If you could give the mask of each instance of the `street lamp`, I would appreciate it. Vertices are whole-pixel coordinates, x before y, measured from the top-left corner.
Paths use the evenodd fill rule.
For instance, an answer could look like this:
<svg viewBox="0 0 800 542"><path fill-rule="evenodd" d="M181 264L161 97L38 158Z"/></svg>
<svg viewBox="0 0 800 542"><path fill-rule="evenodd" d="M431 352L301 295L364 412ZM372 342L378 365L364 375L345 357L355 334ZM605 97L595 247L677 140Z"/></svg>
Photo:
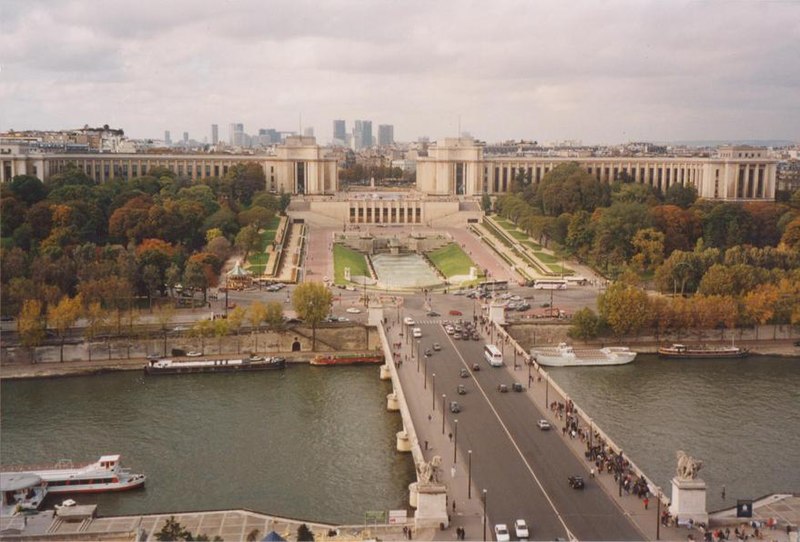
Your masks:
<svg viewBox="0 0 800 542"><path fill-rule="evenodd" d="M660 487L656 488L657 510L656 521L657 519L656 528L656 540L660 540L660 535L661 513L660 509L661 501L661 491Z"/></svg>
<svg viewBox="0 0 800 542"><path fill-rule="evenodd" d="M417 368L417 372L419 372L420 360L420 354L419 349L420 351L420 345L421 341L417 339L416 348Z"/></svg>
<svg viewBox="0 0 800 542"><path fill-rule="evenodd" d="M432 411L435 412L435 399L436 395L435 390L435 381L436 373L432 373Z"/></svg>
<svg viewBox="0 0 800 542"><path fill-rule="evenodd" d="M424 376L424 389L427 389L427 357L426 355L423 368Z"/></svg>
<svg viewBox="0 0 800 542"><path fill-rule="evenodd" d="M485 489L482 490L483 508L483 538L484 542L486 541L487 514L487 505L488 491Z"/></svg>
<svg viewBox="0 0 800 542"><path fill-rule="evenodd" d="M457 445L458 421L456 418L454 421L454 452L453 461L454 467L457 463Z"/></svg>
<svg viewBox="0 0 800 542"><path fill-rule="evenodd" d="M471 499L471 474L472 466L471 468L472 462L472 450L468 450L468 499Z"/></svg>
<svg viewBox="0 0 800 542"><path fill-rule="evenodd" d="M444 436L445 432L445 408L446 394L442 394L442 433Z"/></svg>

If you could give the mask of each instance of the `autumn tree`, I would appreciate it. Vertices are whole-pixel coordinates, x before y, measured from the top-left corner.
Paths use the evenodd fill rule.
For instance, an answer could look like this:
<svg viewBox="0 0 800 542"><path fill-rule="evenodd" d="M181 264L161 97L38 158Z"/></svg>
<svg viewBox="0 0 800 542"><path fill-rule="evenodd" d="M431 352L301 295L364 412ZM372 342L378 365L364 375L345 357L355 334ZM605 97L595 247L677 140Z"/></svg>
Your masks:
<svg viewBox="0 0 800 542"><path fill-rule="evenodd" d="M43 306L42 302L37 299L29 299L24 301L18 318L17 325L18 332L23 346L29 349L31 361L35 363L34 348L42 343L45 336L45 326L42 317L42 310Z"/></svg>
<svg viewBox="0 0 800 542"><path fill-rule="evenodd" d="M279 331L282 329L284 322L283 306L280 302L272 301L266 304L265 320L270 330L275 331Z"/></svg>
<svg viewBox="0 0 800 542"><path fill-rule="evenodd" d="M240 333L241 327L247 314L247 310L240 306L238 306L228 312L227 319L228 327L236 333L237 341L237 353L240 353Z"/></svg>
<svg viewBox="0 0 800 542"><path fill-rule="evenodd" d="M613 332L618 338L627 335L637 334L649 323L649 306L647 294L639 288L619 282L614 282L598 299L598 304L601 317L606 321Z"/></svg>
<svg viewBox="0 0 800 542"><path fill-rule="evenodd" d="M258 351L257 344L259 327L266 317L266 308L261 301L255 300L250 306L247 311L247 318L251 326L251 330L254 340L254 344L253 351L254 353Z"/></svg>
<svg viewBox="0 0 800 542"><path fill-rule="evenodd" d="M747 293L744 297L744 305L745 313L756 326L756 339L758 339L758 326L765 324L774 316L775 310L775 306L779 298L779 292L777 286L770 284L765 284L752 291Z"/></svg>
<svg viewBox="0 0 800 542"><path fill-rule="evenodd" d="M654 228L648 228L637 231L632 241L635 253L633 257L633 262L640 271L646 272L660 265L664 259L664 234Z"/></svg>
<svg viewBox="0 0 800 542"><path fill-rule="evenodd" d="M597 337L600 329L600 322L598 316L591 308L586 307L579 310L572 316L570 328L568 332L568 336L574 339L585 340L593 339Z"/></svg>
<svg viewBox="0 0 800 542"><path fill-rule="evenodd" d="M315 344L316 326L320 322L329 314L333 297L331 291L322 282L305 282L298 285L294 290L292 300L294 309L300 318L312 326L312 351L315 350Z"/></svg>
<svg viewBox="0 0 800 542"><path fill-rule="evenodd" d="M107 328L108 322L108 314L97 300L88 305L85 312L85 316L87 323L84 334L87 344L88 355L90 363L92 360L92 354L91 343L96 338Z"/></svg>
<svg viewBox="0 0 800 542"><path fill-rule="evenodd" d="M47 312L48 320L58 335L60 342L60 362L64 362L63 355L63 348L67 333L81 315L82 309L82 300L80 295L71 298L67 296L62 297L58 304L49 307Z"/></svg>

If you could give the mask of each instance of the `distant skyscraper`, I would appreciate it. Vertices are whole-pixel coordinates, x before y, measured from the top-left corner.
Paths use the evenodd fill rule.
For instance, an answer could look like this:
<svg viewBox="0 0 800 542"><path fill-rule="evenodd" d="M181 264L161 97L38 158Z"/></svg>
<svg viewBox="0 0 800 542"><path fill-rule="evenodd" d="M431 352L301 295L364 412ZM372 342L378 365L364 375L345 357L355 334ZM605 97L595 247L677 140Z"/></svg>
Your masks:
<svg viewBox="0 0 800 542"><path fill-rule="evenodd" d="M187 131L183 132L183 141L184 143L188 143L189 139L189 135Z"/></svg>
<svg viewBox="0 0 800 542"><path fill-rule="evenodd" d="M334 144L343 145L346 141L347 137L346 130L346 125L344 120L333 120L333 139Z"/></svg>
<svg viewBox="0 0 800 542"><path fill-rule="evenodd" d="M362 124L362 142L363 148L367 148L372 147L374 143L372 133L372 121L365 120Z"/></svg>
<svg viewBox="0 0 800 542"><path fill-rule="evenodd" d="M243 146L244 142L244 131L242 123L229 123L229 144L233 146Z"/></svg>
<svg viewBox="0 0 800 542"><path fill-rule="evenodd" d="M379 125L378 130L378 146L391 146L394 142L393 125Z"/></svg>
<svg viewBox="0 0 800 542"><path fill-rule="evenodd" d="M172 144L170 132L171 131L167 130L164 133L164 140L166 145L170 145Z"/></svg>
<svg viewBox="0 0 800 542"><path fill-rule="evenodd" d="M313 137L314 135L314 128L312 127L305 127L303 131L303 135Z"/></svg>
<svg viewBox="0 0 800 542"><path fill-rule="evenodd" d="M213 145L217 145L219 141L218 125L216 124L212 124L211 127L211 144Z"/></svg>

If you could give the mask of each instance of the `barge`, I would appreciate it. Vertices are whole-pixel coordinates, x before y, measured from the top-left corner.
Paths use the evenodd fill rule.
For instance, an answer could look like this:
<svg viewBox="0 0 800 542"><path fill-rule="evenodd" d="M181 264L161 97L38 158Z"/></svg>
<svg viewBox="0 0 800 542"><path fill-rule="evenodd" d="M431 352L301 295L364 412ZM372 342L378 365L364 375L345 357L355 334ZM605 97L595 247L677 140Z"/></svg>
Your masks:
<svg viewBox="0 0 800 542"><path fill-rule="evenodd" d="M385 359L384 354L367 353L369 354L336 354L318 355L311 359L310 365L342 365L365 364L379 364L384 363Z"/></svg>
<svg viewBox="0 0 800 542"><path fill-rule="evenodd" d="M691 359L718 358L742 358L749 355L749 349L732 346L688 346L681 344L674 344L669 347L660 347L658 350L658 356L666 358Z"/></svg>

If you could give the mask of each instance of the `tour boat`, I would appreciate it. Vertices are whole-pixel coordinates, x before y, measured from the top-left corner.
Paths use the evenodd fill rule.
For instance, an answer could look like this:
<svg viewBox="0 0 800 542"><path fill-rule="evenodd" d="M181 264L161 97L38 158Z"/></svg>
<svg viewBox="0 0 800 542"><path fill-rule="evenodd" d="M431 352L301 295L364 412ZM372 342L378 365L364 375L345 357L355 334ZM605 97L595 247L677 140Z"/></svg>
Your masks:
<svg viewBox="0 0 800 542"><path fill-rule="evenodd" d="M681 344L674 344L669 347L659 347L658 352L659 356L669 358L680 358L684 359L697 358L742 358L749 355L749 349L732 346L716 346L712 345L692 346L688 346Z"/></svg>
<svg viewBox="0 0 800 542"><path fill-rule="evenodd" d="M35 510L39 508L47 494L46 482L38 475L26 472L3 472L0 476L0 493L2 497L2 504L0 508L0 516L4 517Z"/></svg>
<svg viewBox="0 0 800 542"><path fill-rule="evenodd" d="M570 346L565 343L561 343L557 346L531 349L531 354L536 360L538 364L545 366L601 366L626 364L634 361L637 353L626 347L606 347L592 350L588 349L577 352Z"/></svg>
<svg viewBox="0 0 800 542"><path fill-rule="evenodd" d="M128 469L124 469L119 466L120 455L107 455L101 457L96 462L79 466L73 466L71 461L63 460L49 468L35 467L18 467L13 469L19 473L30 474L40 478L46 487L47 493L56 494L79 493L97 493L101 492L130 490L144 485L146 478L143 474L132 474Z"/></svg>
<svg viewBox="0 0 800 542"><path fill-rule="evenodd" d="M318 355L311 359L310 365L340 365L363 364L378 364L383 363L385 358L383 354L331 354L327 355Z"/></svg>
<svg viewBox="0 0 800 542"><path fill-rule="evenodd" d="M145 373L149 375L220 372L244 372L270 370L284 369L286 365L286 358L276 357L268 357L252 356L245 359L223 359L188 361L177 361L169 359L151 360L144 368Z"/></svg>

